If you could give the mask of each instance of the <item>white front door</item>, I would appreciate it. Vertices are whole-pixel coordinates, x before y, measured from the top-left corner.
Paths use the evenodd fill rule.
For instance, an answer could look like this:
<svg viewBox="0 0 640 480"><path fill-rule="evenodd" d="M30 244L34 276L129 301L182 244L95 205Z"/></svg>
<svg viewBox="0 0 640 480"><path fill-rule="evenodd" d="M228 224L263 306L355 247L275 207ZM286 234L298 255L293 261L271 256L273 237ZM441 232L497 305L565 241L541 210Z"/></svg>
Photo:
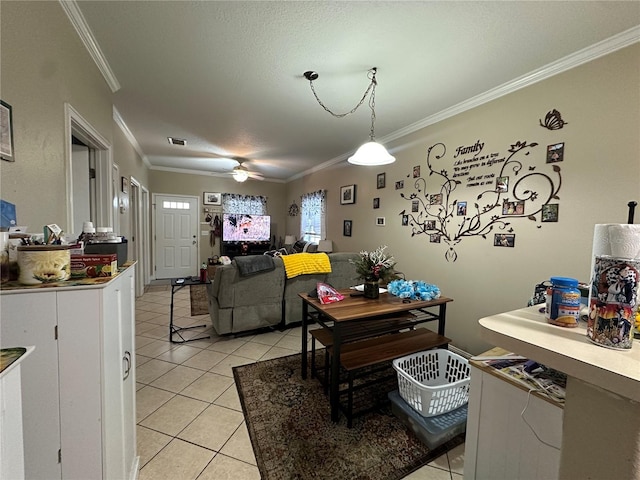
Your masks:
<svg viewBox="0 0 640 480"><path fill-rule="evenodd" d="M198 211L199 198L193 197L155 194L155 214L156 270L155 275L156 279L172 278L194 276L198 274L198 266L197 262L198 254Z"/></svg>

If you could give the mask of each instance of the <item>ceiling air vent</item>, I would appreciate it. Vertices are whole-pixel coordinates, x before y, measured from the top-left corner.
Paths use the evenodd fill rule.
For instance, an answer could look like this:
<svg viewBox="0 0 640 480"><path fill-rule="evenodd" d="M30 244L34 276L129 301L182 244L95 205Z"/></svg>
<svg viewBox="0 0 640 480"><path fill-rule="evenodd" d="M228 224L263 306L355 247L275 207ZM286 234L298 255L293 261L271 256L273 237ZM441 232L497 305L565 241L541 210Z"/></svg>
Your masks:
<svg viewBox="0 0 640 480"><path fill-rule="evenodd" d="M185 146L187 142L186 139L181 139L172 137L168 137L168 140L170 144L174 145Z"/></svg>

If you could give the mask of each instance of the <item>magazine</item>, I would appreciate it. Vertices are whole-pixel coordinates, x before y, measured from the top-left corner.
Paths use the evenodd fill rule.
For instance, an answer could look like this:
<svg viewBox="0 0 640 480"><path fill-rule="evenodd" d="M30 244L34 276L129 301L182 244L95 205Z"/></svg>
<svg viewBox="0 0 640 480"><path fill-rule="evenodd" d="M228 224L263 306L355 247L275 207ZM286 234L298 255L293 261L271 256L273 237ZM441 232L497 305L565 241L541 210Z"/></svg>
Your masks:
<svg viewBox="0 0 640 480"><path fill-rule="evenodd" d="M512 354L498 357L473 357L472 359L481 363L494 369L499 373L516 381L529 390L535 391L546 396L555 402L563 404L565 400L566 378L566 374L537 363L526 358Z"/></svg>

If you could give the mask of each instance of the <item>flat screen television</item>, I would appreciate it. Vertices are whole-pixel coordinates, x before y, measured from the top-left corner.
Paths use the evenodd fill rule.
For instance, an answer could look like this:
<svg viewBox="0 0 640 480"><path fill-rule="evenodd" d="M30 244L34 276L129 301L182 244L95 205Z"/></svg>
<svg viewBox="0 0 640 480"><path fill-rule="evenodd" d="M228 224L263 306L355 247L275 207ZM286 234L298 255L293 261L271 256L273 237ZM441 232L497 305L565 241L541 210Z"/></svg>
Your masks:
<svg viewBox="0 0 640 480"><path fill-rule="evenodd" d="M270 215L239 214L223 213L222 240L226 242L261 242L270 241Z"/></svg>

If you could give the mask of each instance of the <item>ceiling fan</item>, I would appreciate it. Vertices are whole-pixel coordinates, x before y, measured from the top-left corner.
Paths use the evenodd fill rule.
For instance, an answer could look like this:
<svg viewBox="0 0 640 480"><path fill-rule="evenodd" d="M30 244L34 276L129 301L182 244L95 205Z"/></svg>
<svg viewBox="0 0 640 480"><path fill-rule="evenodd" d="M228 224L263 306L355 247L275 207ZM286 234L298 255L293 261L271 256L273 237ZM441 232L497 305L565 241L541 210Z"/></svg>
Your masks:
<svg viewBox="0 0 640 480"><path fill-rule="evenodd" d="M242 161L238 161L238 165L230 173L237 182L243 182L250 178L257 180L265 180L261 173L250 171L244 166Z"/></svg>

